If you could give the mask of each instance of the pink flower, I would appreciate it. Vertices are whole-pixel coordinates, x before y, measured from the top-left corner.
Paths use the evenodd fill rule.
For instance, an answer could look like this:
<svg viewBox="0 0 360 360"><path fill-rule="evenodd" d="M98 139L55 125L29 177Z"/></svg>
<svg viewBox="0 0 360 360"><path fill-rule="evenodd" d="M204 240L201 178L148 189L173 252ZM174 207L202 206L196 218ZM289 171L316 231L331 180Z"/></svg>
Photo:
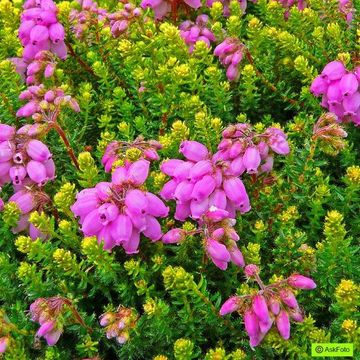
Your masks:
<svg viewBox="0 0 360 360"><path fill-rule="evenodd" d="M149 162L145 160L139 160L131 164L127 163L124 167L119 167L114 171L111 183L100 183L94 188L84 190L79 193L76 201L71 209L75 216L79 216L83 233L87 236L97 236L99 242L104 241L104 249L111 250L113 247L121 245L128 254L137 253L140 240L140 233L154 241L159 240L162 236L161 227L156 217L166 217L169 210L159 198L153 194L145 191L140 188L146 180L149 172Z"/></svg>
<svg viewBox="0 0 360 360"><path fill-rule="evenodd" d="M311 279L302 275L298 274L293 274L295 275L290 276L287 281L290 286L300 289L309 289L309 290L317 288L316 287L316 283Z"/></svg>
<svg viewBox="0 0 360 360"><path fill-rule="evenodd" d="M194 141L190 141L186 140L181 143L180 147L179 152L183 154L188 160L197 162L198 161L205 160L209 155L209 153L206 147L202 144L198 142Z"/></svg>
<svg viewBox="0 0 360 360"><path fill-rule="evenodd" d="M220 310L220 315L223 316L227 314L231 313L235 311L239 308L239 297L237 296L233 296L226 300L225 302L222 306Z"/></svg>
<svg viewBox="0 0 360 360"><path fill-rule="evenodd" d="M168 244L178 243L184 240L186 235L186 233L183 229L179 229L177 228L169 231L165 234L163 235L162 239L163 243Z"/></svg>
<svg viewBox="0 0 360 360"><path fill-rule="evenodd" d="M226 74L229 81L233 81L238 79L239 75L239 71L238 66L241 61L243 57L243 49L244 45L236 38L227 38L215 48L214 53L215 56L219 57L220 62L227 68Z"/></svg>
<svg viewBox="0 0 360 360"><path fill-rule="evenodd" d="M288 340L290 337L290 324L289 317L286 311L283 310L282 309L276 319L276 322L277 328L281 336L286 340Z"/></svg>

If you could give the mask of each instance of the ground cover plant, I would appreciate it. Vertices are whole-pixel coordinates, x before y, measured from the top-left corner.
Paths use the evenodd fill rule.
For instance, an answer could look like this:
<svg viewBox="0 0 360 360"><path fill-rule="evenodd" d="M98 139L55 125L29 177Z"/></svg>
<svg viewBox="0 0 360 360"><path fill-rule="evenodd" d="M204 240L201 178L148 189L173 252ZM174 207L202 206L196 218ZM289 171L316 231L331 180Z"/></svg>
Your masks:
<svg viewBox="0 0 360 360"><path fill-rule="evenodd" d="M311 359L311 343L353 343L355 359L360 348L360 276L359 253L360 221L360 37L358 0L256 1L144 0L140 2L108 0L56 1L50 0L0 1L0 359L148 359L153 360L222 359Z"/></svg>

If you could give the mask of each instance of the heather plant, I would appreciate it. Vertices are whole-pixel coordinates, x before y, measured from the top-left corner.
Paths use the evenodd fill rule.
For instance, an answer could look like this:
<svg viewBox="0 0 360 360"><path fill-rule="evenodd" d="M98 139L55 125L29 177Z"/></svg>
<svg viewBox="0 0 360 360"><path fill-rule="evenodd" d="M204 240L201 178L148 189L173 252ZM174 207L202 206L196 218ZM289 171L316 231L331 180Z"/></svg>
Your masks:
<svg viewBox="0 0 360 360"><path fill-rule="evenodd" d="M359 4L358 0L240 1L156 0L130 1L0 0L0 359L176 359L311 359L311 343L354 343L355 359L360 349L360 268L359 264L360 210L360 59Z"/></svg>

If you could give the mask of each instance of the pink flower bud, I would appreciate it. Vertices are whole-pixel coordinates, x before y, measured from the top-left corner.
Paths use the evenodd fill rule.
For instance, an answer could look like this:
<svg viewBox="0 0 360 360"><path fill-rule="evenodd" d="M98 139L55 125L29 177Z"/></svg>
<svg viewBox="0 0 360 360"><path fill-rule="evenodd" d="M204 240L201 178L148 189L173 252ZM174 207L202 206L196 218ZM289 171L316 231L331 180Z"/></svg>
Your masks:
<svg viewBox="0 0 360 360"><path fill-rule="evenodd" d="M51 44L50 50L61 59L63 60L66 59L67 55L67 49L65 44L64 41L59 41L59 42Z"/></svg>
<svg viewBox="0 0 360 360"><path fill-rule="evenodd" d="M10 142L8 141L4 141L0 143L0 162L6 162L12 159L14 152L14 145Z"/></svg>
<svg viewBox="0 0 360 360"><path fill-rule="evenodd" d="M188 180L183 180L185 181L182 181L178 184L174 193L174 196L175 200L176 200L183 203L191 200L192 199L192 195L194 188L194 184L187 181Z"/></svg>
<svg viewBox="0 0 360 360"><path fill-rule="evenodd" d="M183 204L179 203L177 204L176 209L174 216L175 219L181 221L185 221L185 219L191 215L191 213L190 202L188 202Z"/></svg>
<svg viewBox="0 0 360 360"><path fill-rule="evenodd" d="M221 244L218 242L214 240L210 239L208 239L206 243L206 249L210 257L216 259L220 261L229 262L230 260L230 254L225 245Z"/></svg>
<svg viewBox="0 0 360 360"><path fill-rule="evenodd" d="M138 253L139 250L138 249L140 241L140 233L136 231L134 231L133 230L132 235L129 241L124 243L123 246L124 249L127 254L133 254Z"/></svg>
<svg viewBox="0 0 360 360"><path fill-rule="evenodd" d="M258 267L259 266L257 266L253 264L248 264L250 265L245 266L244 271L245 271L245 275L250 278L256 275L257 273L258 275L260 271Z"/></svg>
<svg viewBox="0 0 360 360"><path fill-rule="evenodd" d="M4 124L0 124L0 141L6 141L12 139L12 138L15 134L15 128L9 125Z"/></svg>
<svg viewBox="0 0 360 360"><path fill-rule="evenodd" d="M53 330L53 331L48 333L44 335L44 337L48 345L48 346L52 346L56 344L58 341L62 333L62 331L60 330Z"/></svg>
<svg viewBox="0 0 360 360"><path fill-rule="evenodd" d="M162 235L161 226L157 219L155 217L147 215L146 218L146 228L142 231L145 236L153 241L157 241L161 239Z"/></svg>
<svg viewBox="0 0 360 360"><path fill-rule="evenodd" d="M234 177L230 177L230 178L224 180L223 183L223 188L227 197L231 200L238 206L239 206L241 212L242 209L247 210L247 205L249 201L247 193L244 185L242 181L238 178Z"/></svg>
<svg viewBox="0 0 360 360"><path fill-rule="evenodd" d="M266 301L263 295L255 295L253 298L252 305L252 309L260 321L264 323L267 323L270 319L269 313Z"/></svg>
<svg viewBox="0 0 360 360"><path fill-rule="evenodd" d="M47 64L45 68L44 73L45 78L51 78L49 77L53 76L56 66L54 63L51 63Z"/></svg>
<svg viewBox="0 0 360 360"><path fill-rule="evenodd" d="M219 313L220 313L221 316L231 313L238 310L239 306L240 298L237 296L233 296L226 300L225 302L222 306Z"/></svg>
<svg viewBox="0 0 360 360"><path fill-rule="evenodd" d="M36 161L43 162L48 160L51 159L52 155L49 150L47 146L39 140L33 139L28 142L26 149L27 153L32 159Z"/></svg>
<svg viewBox="0 0 360 360"><path fill-rule="evenodd" d="M192 198L196 201L201 201L208 197L214 190L216 185L215 181L213 177L209 175L206 175L200 180L195 183L192 193Z"/></svg>
<svg viewBox="0 0 360 360"><path fill-rule="evenodd" d="M33 197L30 192L29 192L22 190L17 192L9 198L9 202L15 202L19 208L22 214L26 214L33 210L35 206L35 203Z"/></svg>
<svg viewBox="0 0 360 360"><path fill-rule="evenodd" d="M317 76L313 81L311 85L310 90L315 96L319 96L324 94L326 93L328 88L328 84L322 76Z"/></svg>
<svg viewBox="0 0 360 360"><path fill-rule="evenodd" d="M206 147L206 146L198 142L194 141L183 141L180 146L179 150L188 160L198 162L196 161L205 160L209 155L208 151Z"/></svg>
<svg viewBox="0 0 360 360"><path fill-rule="evenodd" d="M148 177L150 162L146 160L139 160L131 164L130 168L128 170L128 178L133 184L138 185L142 185Z"/></svg>
<svg viewBox="0 0 360 360"><path fill-rule="evenodd" d="M227 204L226 195L224 191L220 189L215 189L215 191L210 195L209 200L209 204L210 208L213 206L217 208L218 209L225 209Z"/></svg>
<svg viewBox="0 0 360 360"><path fill-rule="evenodd" d="M211 173L213 169L212 167L212 163L208 160L202 160L198 162L190 169L189 175L191 179L192 180L196 181L200 179L204 176Z"/></svg>
<svg viewBox="0 0 360 360"><path fill-rule="evenodd" d="M286 311L283 310L282 309L276 319L276 324L280 335L286 340L288 340L290 336L290 324L289 317Z"/></svg>
<svg viewBox="0 0 360 360"><path fill-rule="evenodd" d="M260 331L258 319L254 312L250 310L247 310L244 314L244 322L245 328L247 332L250 337L256 337Z"/></svg>
<svg viewBox="0 0 360 360"><path fill-rule="evenodd" d="M161 191L160 190L160 195L164 200L168 200L173 199L174 195L176 189L178 184L177 181L173 180L171 180L164 184L164 185Z"/></svg>
<svg viewBox="0 0 360 360"><path fill-rule="evenodd" d="M180 165L184 163L184 161L182 160L176 159L172 159L162 163L160 166L160 170L164 173L169 176L173 176L174 174L175 169Z"/></svg>
<svg viewBox="0 0 360 360"><path fill-rule="evenodd" d="M332 61L325 66L321 74L324 79L334 81L332 80L337 80L341 78L346 73L346 69L343 63L339 61Z"/></svg>
<svg viewBox="0 0 360 360"><path fill-rule="evenodd" d="M51 24L49 28L49 35L50 39L53 43L57 43L64 40L65 36L65 34L64 27L59 23L53 23L55 24Z"/></svg>
<svg viewBox="0 0 360 360"><path fill-rule="evenodd" d="M236 243L234 243L234 244L229 250L231 258L231 261L236 265L240 267L244 267L245 266L245 262L243 256L241 252L236 245Z"/></svg>
<svg viewBox="0 0 360 360"><path fill-rule="evenodd" d="M45 185L48 180L46 169L44 165L41 162L32 160L27 164L26 169L28 174L31 180L33 180L33 181L41 186Z"/></svg>
<svg viewBox="0 0 360 360"><path fill-rule="evenodd" d="M343 96L346 96L354 94L358 89L359 84L357 79L355 75L351 73L347 73L349 74L346 74L341 78L339 86L340 88L340 90Z"/></svg>
<svg viewBox="0 0 360 360"><path fill-rule="evenodd" d="M293 287L300 289L310 289L308 290L314 289L316 288L316 284L312 279L299 274L293 274L295 275L291 275L287 280L288 284Z"/></svg>
<svg viewBox="0 0 360 360"><path fill-rule="evenodd" d="M242 159L244 165L247 170L247 173L252 174L258 173L257 172L257 170L260 164L261 160L259 152L257 148L253 146L247 148Z"/></svg>
<svg viewBox="0 0 360 360"><path fill-rule="evenodd" d="M148 202L146 198L144 193L140 190L134 189L135 190L131 190L126 194L125 203L129 211L135 215L142 215L146 214L148 205Z"/></svg>
<svg viewBox="0 0 360 360"><path fill-rule="evenodd" d="M11 179L13 183L13 184L18 185L22 183L27 174L26 170L24 166L14 166L10 168L9 173Z"/></svg>
<svg viewBox="0 0 360 360"><path fill-rule="evenodd" d="M0 353L4 353L6 350L8 346L9 342L9 338L6 336L0 338Z"/></svg>
<svg viewBox="0 0 360 360"><path fill-rule="evenodd" d="M208 210L209 206L209 201L207 197L201 201L192 200L190 203L191 216L195 219L198 219Z"/></svg>
<svg viewBox="0 0 360 360"><path fill-rule="evenodd" d="M48 39L49 37L49 32L47 27L42 25L35 25L31 30L30 35L30 39L33 45L37 45L42 43Z"/></svg>
<svg viewBox="0 0 360 360"><path fill-rule="evenodd" d="M298 308L298 304L296 299L294 295L291 291L283 289L283 290L280 291L280 297L283 303L284 303L291 308Z"/></svg>
<svg viewBox="0 0 360 360"><path fill-rule="evenodd" d="M54 329L55 325L55 322L53 321L45 321L38 330L36 334L39 337L41 337L50 332Z"/></svg>
<svg viewBox="0 0 360 360"><path fill-rule="evenodd" d="M129 241L130 238L133 230L133 225L129 217L125 215L121 214L111 223L110 228L110 232L117 245L125 241Z"/></svg>
<svg viewBox="0 0 360 360"><path fill-rule="evenodd" d="M169 211L169 207L166 206L162 201L162 200L155 195L149 192L146 192L145 195L148 202L147 213L150 215L157 217L164 217L168 216Z"/></svg>
<svg viewBox="0 0 360 360"><path fill-rule="evenodd" d="M164 234L162 238L162 242L166 244L172 244L181 242L185 239L186 233L183 229L177 228L176 228L169 231L165 234Z"/></svg>
<svg viewBox="0 0 360 360"><path fill-rule="evenodd" d="M211 235L212 238L218 241L222 239L225 234L225 229L223 228L219 228L215 230L214 230Z"/></svg>

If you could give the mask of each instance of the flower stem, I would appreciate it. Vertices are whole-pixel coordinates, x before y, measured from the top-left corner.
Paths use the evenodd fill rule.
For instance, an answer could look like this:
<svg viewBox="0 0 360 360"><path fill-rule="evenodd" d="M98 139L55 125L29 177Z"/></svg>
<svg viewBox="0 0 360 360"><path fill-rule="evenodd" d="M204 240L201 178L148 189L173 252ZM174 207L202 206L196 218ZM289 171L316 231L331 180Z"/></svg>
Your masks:
<svg viewBox="0 0 360 360"><path fill-rule="evenodd" d="M78 170L80 169L79 166L77 159L73 150L68 139L67 138L66 134L59 124L56 122L51 122L50 126L57 132L63 141L65 146L72 161L77 169Z"/></svg>

